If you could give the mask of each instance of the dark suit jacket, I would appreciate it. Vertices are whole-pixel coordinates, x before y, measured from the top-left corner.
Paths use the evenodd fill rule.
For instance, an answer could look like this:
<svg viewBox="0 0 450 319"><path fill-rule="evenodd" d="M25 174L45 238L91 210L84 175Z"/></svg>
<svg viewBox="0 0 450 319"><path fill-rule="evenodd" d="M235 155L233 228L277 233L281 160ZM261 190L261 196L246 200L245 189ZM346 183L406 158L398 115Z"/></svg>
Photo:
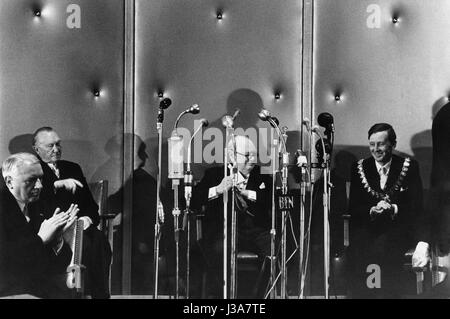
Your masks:
<svg viewBox="0 0 450 319"><path fill-rule="evenodd" d="M368 262L381 261L399 263L407 249L414 248L418 241L429 241L428 225L423 210L422 185L418 165L415 160L411 160L406 175L398 188L393 190L390 197L391 204L398 204L398 213L393 219L387 214L378 215L373 221L370 217L369 212L371 207L376 205L381 199L376 197L365 188L356 163L352 167L351 187L350 191L349 212L351 216L350 225L350 246L354 257L364 262L371 258ZM363 168L368 184L375 192L384 193L380 187L380 177L376 169L375 160L371 157L363 160ZM385 189L392 189L401 173L405 158L393 155L388 178Z"/></svg>
<svg viewBox="0 0 450 319"><path fill-rule="evenodd" d="M205 210L204 222L205 234L216 235L220 236L223 232L223 194L213 199L208 199L208 193L210 188L219 185L224 176L224 168L223 167L214 167L206 170L203 177L200 182L193 190L192 205L199 210ZM255 166L251 172L247 184L246 189L256 191L257 199L255 202L246 199L248 210L254 214L253 221L254 225L265 229L269 229L271 220L271 208L272 180L270 175L260 174L260 166ZM231 212L231 191L229 191L228 212Z"/></svg>
<svg viewBox="0 0 450 319"><path fill-rule="evenodd" d="M450 250L450 103L446 103L439 111L433 119L432 129L433 153L431 179L431 197L429 210L433 217L433 233L441 251L447 254Z"/></svg>
<svg viewBox="0 0 450 319"><path fill-rule="evenodd" d="M42 297L48 297L49 292L50 276L60 273L64 274L71 257L71 250L65 243L58 256L53 252L52 243L45 245L37 234L45 212L45 208L42 202L37 202L29 205L29 212L30 222L28 223L13 195L9 191L2 182L0 193L0 279L0 295L25 294L30 294Z"/></svg>
<svg viewBox="0 0 450 319"><path fill-rule="evenodd" d="M56 162L56 164L60 174L60 179L74 178L83 184L83 188L78 188L74 195L70 192L63 189L58 189L55 194L54 187L54 182L59 179L45 162L41 161L41 165L44 173L43 180L43 189L40 198L44 201L48 202L54 208L58 207L63 211L67 210L72 203L77 204L80 210L77 217L86 216L91 218L95 227L99 224L99 219L98 206L94 200L85 177L80 166L77 164L69 161L61 160ZM51 216L46 216L47 218Z"/></svg>

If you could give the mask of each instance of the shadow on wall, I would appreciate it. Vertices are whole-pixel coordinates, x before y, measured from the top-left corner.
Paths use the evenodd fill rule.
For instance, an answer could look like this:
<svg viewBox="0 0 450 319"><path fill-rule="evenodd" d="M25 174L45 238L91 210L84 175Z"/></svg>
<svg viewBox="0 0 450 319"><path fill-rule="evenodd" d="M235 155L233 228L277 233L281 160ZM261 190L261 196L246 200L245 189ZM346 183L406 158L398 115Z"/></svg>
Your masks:
<svg viewBox="0 0 450 319"><path fill-rule="evenodd" d="M33 141L33 135L28 133L26 134L19 135L15 137L9 142L8 149L10 154L14 154L20 152L26 152L34 154L34 151L32 147Z"/></svg>
<svg viewBox="0 0 450 319"><path fill-rule="evenodd" d="M241 134L250 128L254 128L257 132L259 127L268 127L260 121L257 114L263 106L262 100L259 94L250 89L245 88L241 88L231 92L227 99L226 110L223 114L217 109L217 117L213 119L208 118L209 124L207 128L210 132L215 132L212 137L205 134L208 139L202 138L201 151L204 152L206 146L206 151L219 161L223 161L223 151L225 140L225 129L222 124L222 118L226 115L233 115L236 109L240 108L240 113L233 123L236 130L236 134ZM144 140L148 147L150 158L146 168L153 176L157 177L158 149L158 136ZM194 180L200 180L205 170L210 167L221 165L220 162L206 162L202 155L202 163L194 163L194 157L196 148L192 147L192 169L194 176ZM169 184L168 175L168 153L167 138L163 138L162 153L162 163L161 167L162 177L162 184L165 185ZM200 157L197 153L196 158ZM196 117L197 120L202 117ZM193 130L189 133L193 134ZM206 133L204 128L203 133Z"/></svg>
<svg viewBox="0 0 450 319"><path fill-rule="evenodd" d="M410 145L412 150L414 154L415 159L419 162L420 166L420 170L424 189L428 190L430 187L430 181L432 162L432 134L431 128L415 134L411 137ZM433 105L431 109L431 119L433 120L437 113L448 101L448 97L442 97L436 101Z"/></svg>

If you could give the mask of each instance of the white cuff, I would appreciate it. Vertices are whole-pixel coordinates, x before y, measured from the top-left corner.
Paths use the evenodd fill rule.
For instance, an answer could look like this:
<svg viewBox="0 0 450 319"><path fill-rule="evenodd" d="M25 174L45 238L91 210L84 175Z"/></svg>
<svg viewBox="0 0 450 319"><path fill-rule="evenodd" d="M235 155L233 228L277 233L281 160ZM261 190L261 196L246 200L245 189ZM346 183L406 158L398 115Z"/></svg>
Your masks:
<svg viewBox="0 0 450 319"><path fill-rule="evenodd" d="M394 209L394 215L397 215L398 211L398 205L396 204L392 204L392 205Z"/></svg>
<svg viewBox="0 0 450 319"><path fill-rule="evenodd" d="M211 187L209 190L208 195L208 199L212 199L218 197L217 188L218 187Z"/></svg>
<svg viewBox="0 0 450 319"><path fill-rule="evenodd" d="M257 199L257 195L256 191L250 190L248 190L248 199L252 201L256 201Z"/></svg>
<svg viewBox="0 0 450 319"><path fill-rule="evenodd" d="M84 216L77 218L84 221L83 229L86 230L92 223L93 225L93 222L91 218L87 216Z"/></svg>
<svg viewBox="0 0 450 319"><path fill-rule="evenodd" d="M420 253L427 254L429 250L429 244L425 242L421 241L416 245L415 252Z"/></svg>
<svg viewBox="0 0 450 319"><path fill-rule="evenodd" d="M58 255L60 252L63 246L64 242L63 238L61 236L58 240L57 244L53 247L53 250L56 255Z"/></svg>

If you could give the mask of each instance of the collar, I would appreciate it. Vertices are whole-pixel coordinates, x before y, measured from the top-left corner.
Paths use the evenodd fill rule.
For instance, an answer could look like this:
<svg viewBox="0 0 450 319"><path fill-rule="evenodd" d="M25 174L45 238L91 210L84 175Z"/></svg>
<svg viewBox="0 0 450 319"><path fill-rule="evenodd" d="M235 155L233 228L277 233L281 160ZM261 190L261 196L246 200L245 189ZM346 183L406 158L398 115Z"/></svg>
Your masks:
<svg viewBox="0 0 450 319"><path fill-rule="evenodd" d="M242 173L243 172L238 171L237 178L237 182L238 186L240 184L244 184L244 185L248 182L249 176L245 177ZM232 170L233 166L230 164L229 163L228 167L230 171Z"/></svg>
<svg viewBox="0 0 450 319"><path fill-rule="evenodd" d="M375 162L376 168L378 173L380 173L380 172L382 168L386 168L386 174L388 174L392 163L392 156L391 158L388 163L387 163L384 165L379 164L376 160Z"/></svg>
<svg viewBox="0 0 450 319"><path fill-rule="evenodd" d="M26 204L18 201L19 200L16 200L17 204L18 204L21 211L23 214Z"/></svg>

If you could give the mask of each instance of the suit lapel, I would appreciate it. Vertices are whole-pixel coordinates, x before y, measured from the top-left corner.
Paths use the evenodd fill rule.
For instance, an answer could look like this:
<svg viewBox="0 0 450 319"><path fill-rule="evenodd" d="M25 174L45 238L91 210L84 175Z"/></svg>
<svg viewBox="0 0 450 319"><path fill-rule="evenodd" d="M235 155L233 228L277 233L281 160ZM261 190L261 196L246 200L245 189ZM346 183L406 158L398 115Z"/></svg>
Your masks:
<svg viewBox="0 0 450 319"><path fill-rule="evenodd" d="M377 191L382 191L380 185L380 177L375 164L375 160L371 157L365 161L364 165L363 165L366 178L371 188Z"/></svg>
<svg viewBox="0 0 450 319"><path fill-rule="evenodd" d="M259 171L259 166L255 166L250 173L248 180L246 189L251 190L257 190L257 187L260 185L257 185L258 181Z"/></svg>
<svg viewBox="0 0 450 319"><path fill-rule="evenodd" d="M396 181L401 171L403 162L402 161L400 157L393 155L392 157L392 161L385 189L389 189Z"/></svg>

